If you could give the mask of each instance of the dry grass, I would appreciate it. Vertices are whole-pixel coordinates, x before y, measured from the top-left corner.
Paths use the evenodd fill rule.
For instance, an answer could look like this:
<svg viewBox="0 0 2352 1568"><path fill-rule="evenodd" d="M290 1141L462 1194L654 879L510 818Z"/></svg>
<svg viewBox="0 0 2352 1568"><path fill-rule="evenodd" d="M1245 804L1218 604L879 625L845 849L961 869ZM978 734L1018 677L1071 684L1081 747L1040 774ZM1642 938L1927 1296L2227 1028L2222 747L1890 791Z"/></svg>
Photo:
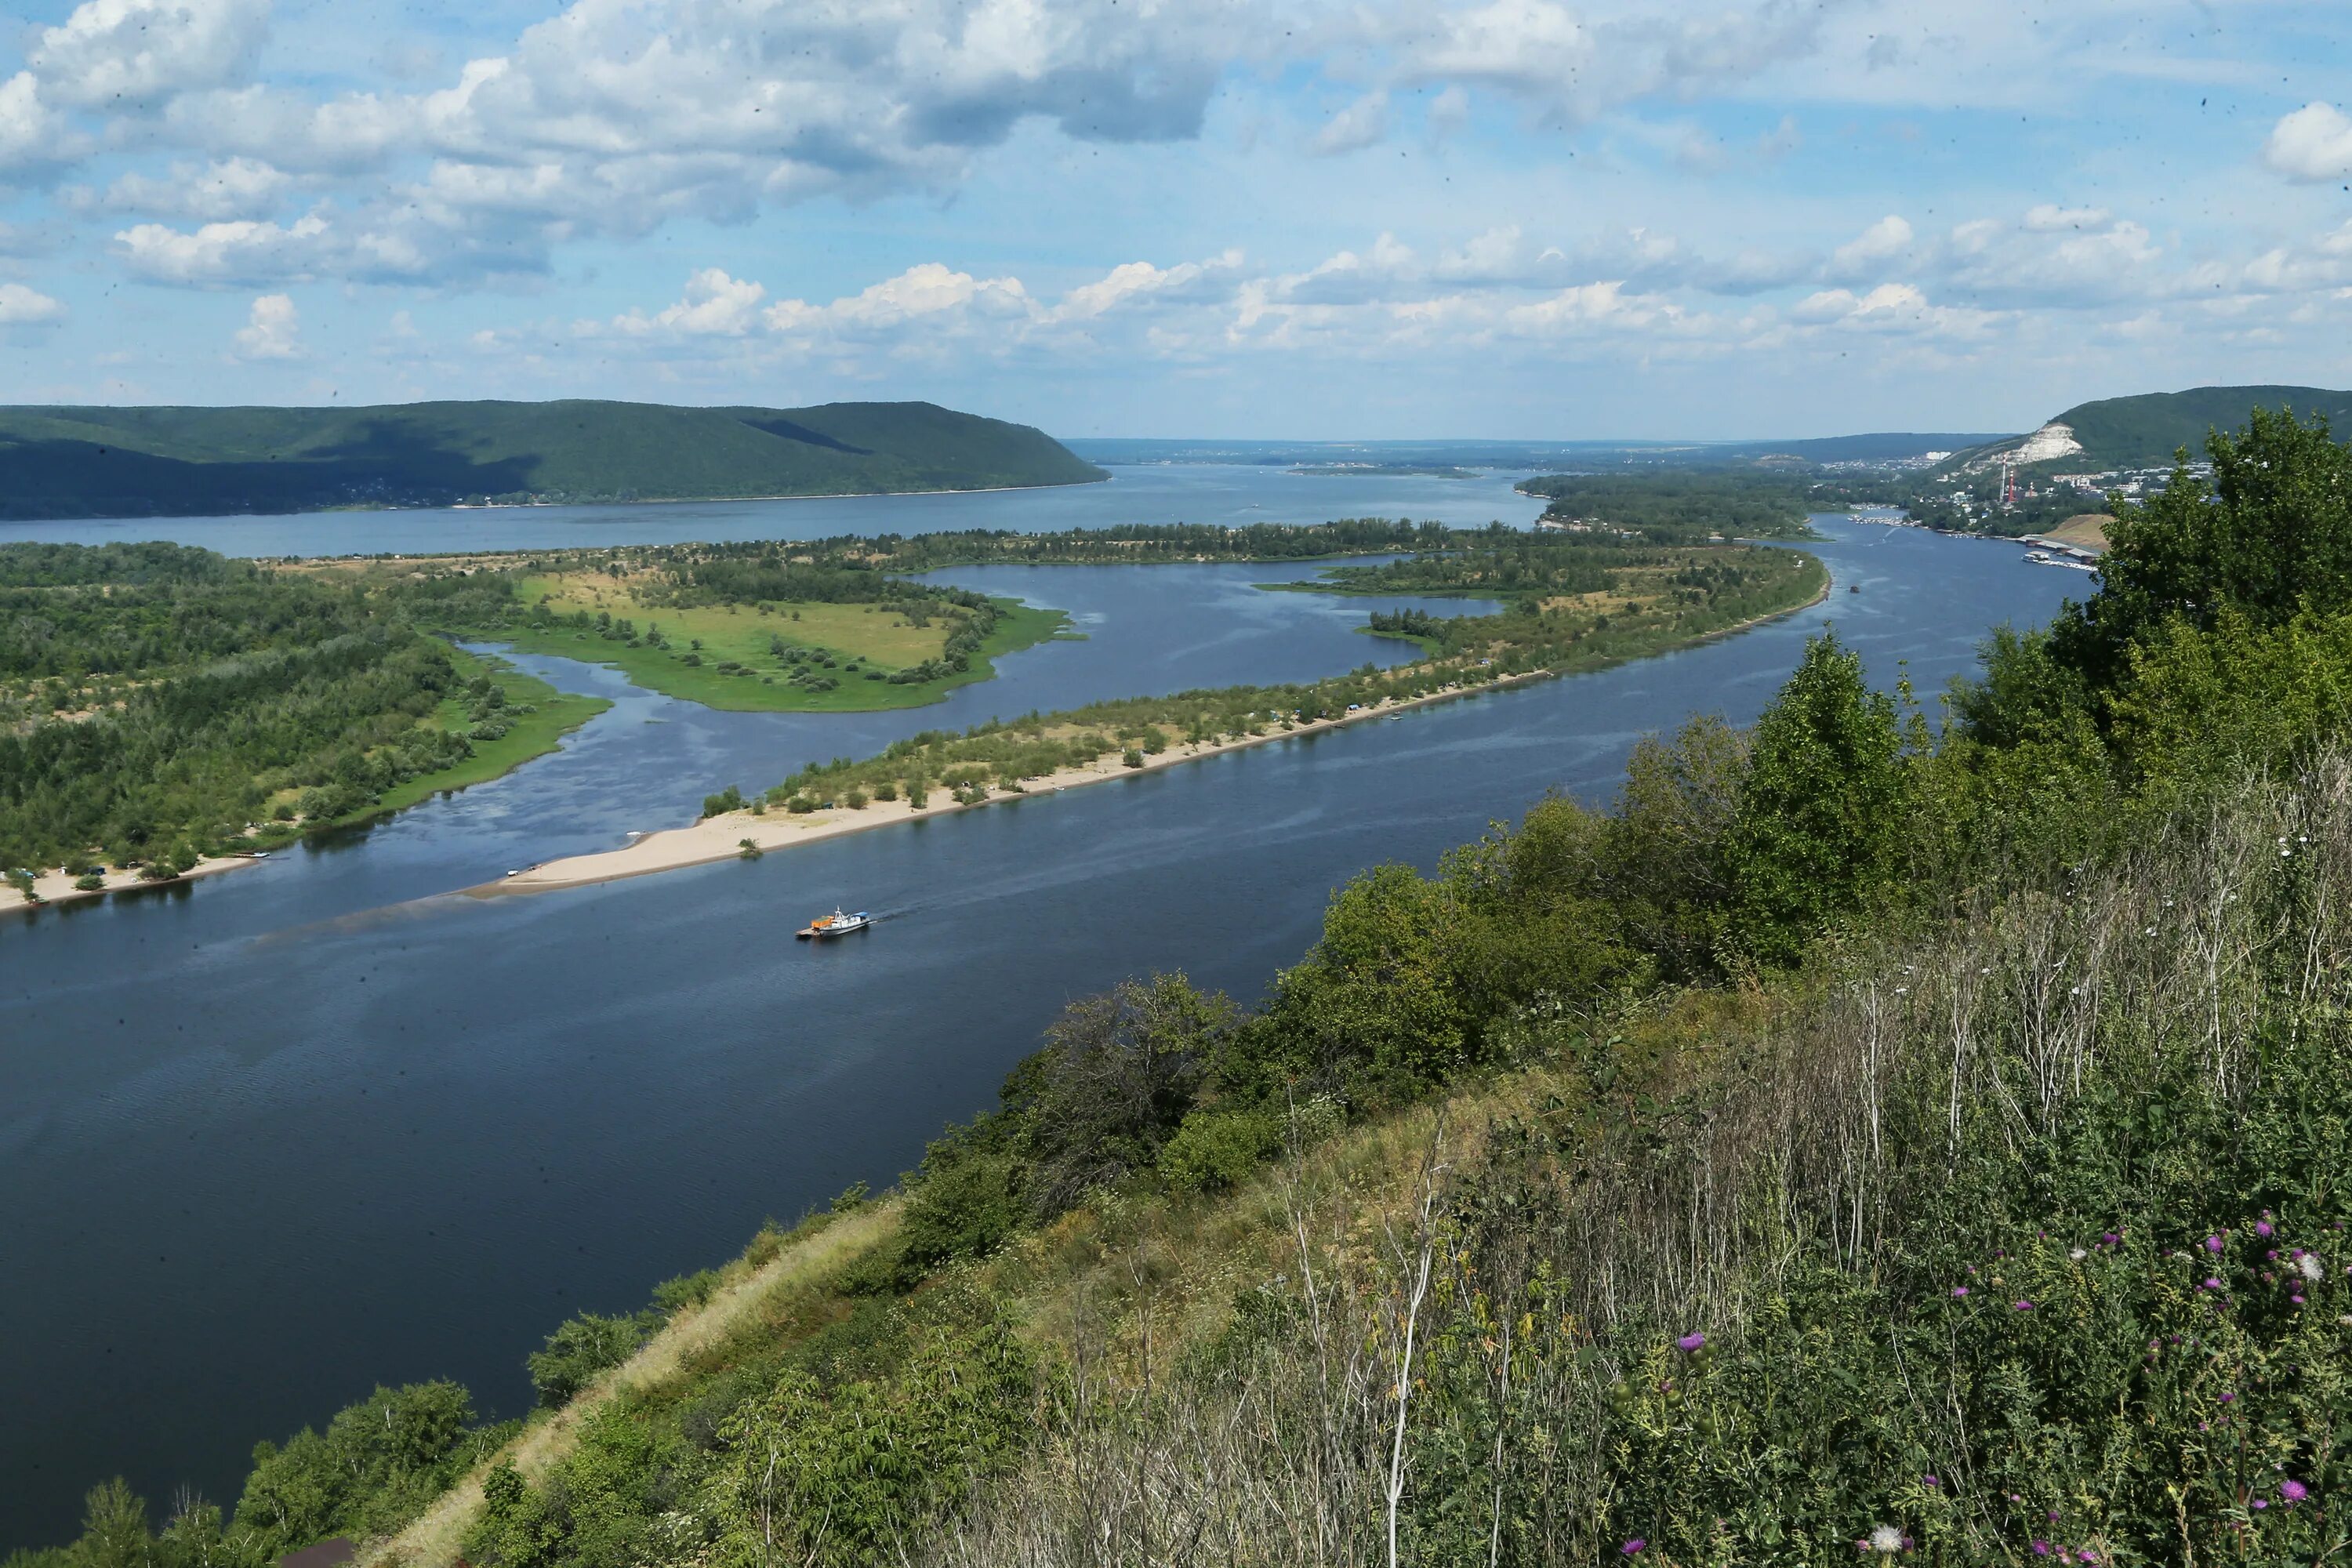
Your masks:
<svg viewBox="0 0 2352 1568"><path fill-rule="evenodd" d="M740 1259L704 1306L680 1314L630 1360L601 1377L562 1409L532 1424L501 1450L488 1458L396 1537L372 1544L360 1560L377 1568L443 1568L458 1561L463 1541L481 1508L483 1478L500 1461L511 1462L525 1478L537 1483L574 1449L583 1426L610 1403L625 1395L661 1390L693 1375L694 1365L775 1313L784 1300L814 1289L845 1263L887 1237L898 1221L898 1203L889 1199L834 1220L756 1268Z"/></svg>

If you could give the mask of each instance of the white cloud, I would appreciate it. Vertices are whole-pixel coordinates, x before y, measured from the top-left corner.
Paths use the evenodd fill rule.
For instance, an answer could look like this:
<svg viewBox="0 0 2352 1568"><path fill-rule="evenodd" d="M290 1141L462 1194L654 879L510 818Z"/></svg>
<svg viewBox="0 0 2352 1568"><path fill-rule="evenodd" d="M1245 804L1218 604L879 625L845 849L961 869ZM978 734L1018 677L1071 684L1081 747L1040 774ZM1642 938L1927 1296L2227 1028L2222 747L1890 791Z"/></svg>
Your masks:
<svg viewBox="0 0 2352 1568"><path fill-rule="evenodd" d="M64 162L73 154L76 142L61 113L43 97L37 80L30 71L18 71L0 83L0 174L36 168L44 164Z"/></svg>
<svg viewBox="0 0 2352 1568"><path fill-rule="evenodd" d="M265 162L236 156L201 167L184 163L173 164L167 178L156 178L132 171L119 177L104 192L103 204L113 210L215 221L261 217L277 208L293 183L289 176Z"/></svg>
<svg viewBox="0 0 2352 1568"><path fill-rule="evenodd" d="M1047 315L1051 321L1066 322L1094 320L1119 308L1149 300L1184 300L1202 296L1202 284L1218 274L1230 272L1243 265L1243 253L1235 247L1204 262L1184 262L1165 269L1143 261L1121 264L1096 282L1077 286L1067 292Z"/></svg>
<svg viewBox="0 0 2352 1568"><path fill-rule="evenodd" d="M2281 118L2265 143L2263 157L2269 167L2291 179L2305 182L2333 181L2352 174L2352 120L2329 102L2315 101Z"/></svg>
<svg viewBox="0 0 2352 1568"><path fill-rule="evenodd" d="M1389 129L1389 96L1385 90L1376 89L1363 95L1332 116L1312 140L1312 151L1321 154L1336 154L1358 150L1383 140Z"/></svg>
<svg viewBox="0 0 2352 1568"><path fill-rule="evenodd" d="M693 273L686 286L683 298L649 318L634 310L614 321L617 330L635 334L663 331L696 335L741 335L759 321L758 305L767 290L759 283L733 279L721 268L710 268Z"/></svg>
<svg viewBox="0 0 2352 1568"><path fill-rule="evenodd" d="M289 360L301 357L302 349L299 340L299 315L293 300L286 294L271 294L256 297L250 308L248 324L235 334L235 357L246 360Z"/></svg>
<svg viewBox="0 0 2352 1568"><path fill-rule="evenodd" d="M13 282L0 282L0 326L48 325L62 320L66 312L63 305L57 300L24 285Z"/></svg>
<svg viewBox="0 0 2352 1568"><path fill-rule="evenodd" d="M1861 235L1832 251L1828 270L1836 278L1864 277L1889 261L1907 253L1916 237L1911 225L1899 215L1886 215L1868 226Z"/></svg>
<svg viewBox="0 0 2352 1568"><path fill-rule="evenodd" d="M86 0L62 24L42 29L27 60L48 97L64 105L114 113L155 107L174 93L231 82L249 71L266 27L268 0Z"/></svg>
<svg viewBox="0 0 2352 1568"><path fill-rule="evenodd" d="M285 227L274 222L244 220L207 223L192 231L181 231L161 224L140 224L114 235L118 253L135 272L151 281L206 286L308 279L320 273L340 254L326 221L311 214Z"/></svg>
<svg viewBox="0 0 2352 1568"><path fill-rule="evenodd" d="M797 299L782 300L762 313L766 324L776 332L800 337L825 333L867 335L884 333L919 321L931 324L942 318L987 317L1013 319L1029 316L1034 304L1018 278L979 279L939 263L925 263L821 308Z"/></svg>

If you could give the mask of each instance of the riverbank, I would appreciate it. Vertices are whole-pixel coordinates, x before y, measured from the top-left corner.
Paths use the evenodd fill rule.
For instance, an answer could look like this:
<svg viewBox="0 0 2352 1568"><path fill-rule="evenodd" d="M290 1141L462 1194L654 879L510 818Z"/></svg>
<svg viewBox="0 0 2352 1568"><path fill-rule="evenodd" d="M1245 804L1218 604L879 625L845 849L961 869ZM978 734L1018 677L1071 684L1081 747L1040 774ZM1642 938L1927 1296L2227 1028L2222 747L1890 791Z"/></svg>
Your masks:
<svg viewBox="0 0 2352 1568"><path fill-rule="evenodd" d="M1328 720L1298 721L1290 729L1224 741L1181 744L1128 766L1116 752L1023 783L1021 789L992 792L985 800L912 805L904 801L870 803L862 808L831 807L804 814L728 812L683 827L645 833L623 848L551 861L462 891L476 897L551 891L648 875L748 856L745 839L761 855L860 832L1139 775L1225 753L1307 736L1436 703L1550 678L1553 671L1539 670L1475 684L1455 686L1421 697L1381 700Z"/></svg>
<svg viewBox="0 0 2352 1568"><path fill-rule="evenodd" d="M262 862L263 854L209 858L180 875L158 881L143 879L137 870L109 870L100 874L102 886L91 889L79 888L77 878L59 869L43 873L34 878L35 899L27 900L16 886L0 884L0 913L77 903L118 892L168 888L176 884Z"/></svg>
<svg viewBox="0 0 2352 1568"><path fill-rule="evenodd" d="M991 792L983 799L915 805L905 800L869 800L862 806L828 805L806 812L735 810L705 817L688 826L644 832L621 848L541 863L459 891L478 898L561 890L766 854L887 826L1141 774L1213 756L1321 732L1471 695L1591 670L1589 667L1566 670L1547 668L1486 679L1464 680L1416 697L1380 697L1328 719L1292 721L1287 728L1222 740L1179 743L1131 764L1117 750ZM1817 606L1832 596L1834 575L1824 569L1815 593L1800 603L1646 651L1644 658L1721 639Z"/></svg>
<svg viewBox="0 0 2352 1568"><path fill-rule="evenodd" d="M458 763L394 784L372 803L328 820L300 825L271 823L248 835L256 846L251 852L209 857L177 877L150 881L136 869L109 869L99 873L100 886L83 889L77 876L55 868L34 878L34 898L28 900L16 887L0 882L0 913L100 899L113 893L162 888L262 862L311 833L355 826L385 817L436 796L501 777L530 761L560 749L562 739L613 706L609 700L562 691L502 660L453 647L449 653L462 680L490 676L509 696L503 735L474 741L472 753ZM428 721L443 728L462 731L472 725L465 696L446 698Z"/></svg>

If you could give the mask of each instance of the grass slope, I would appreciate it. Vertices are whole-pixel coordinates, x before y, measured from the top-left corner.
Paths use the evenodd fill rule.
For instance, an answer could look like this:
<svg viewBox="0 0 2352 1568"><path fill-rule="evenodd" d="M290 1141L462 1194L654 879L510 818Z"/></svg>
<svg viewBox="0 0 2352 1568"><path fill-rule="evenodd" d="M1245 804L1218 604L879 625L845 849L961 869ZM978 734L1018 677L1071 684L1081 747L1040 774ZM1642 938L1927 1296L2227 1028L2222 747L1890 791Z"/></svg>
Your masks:
<svg viewBox="0 0 2352 1568"><path fill-rule="evenodd" d="M446 505L471 500L638 500L963 489L1087 482L1105 476L1038 430L923 404L837 404L800 409L705 408L566 399L549 403L446 402L349 408L23 406L0 410L0 516L23 518L291 510L367 505Z"/></svg>

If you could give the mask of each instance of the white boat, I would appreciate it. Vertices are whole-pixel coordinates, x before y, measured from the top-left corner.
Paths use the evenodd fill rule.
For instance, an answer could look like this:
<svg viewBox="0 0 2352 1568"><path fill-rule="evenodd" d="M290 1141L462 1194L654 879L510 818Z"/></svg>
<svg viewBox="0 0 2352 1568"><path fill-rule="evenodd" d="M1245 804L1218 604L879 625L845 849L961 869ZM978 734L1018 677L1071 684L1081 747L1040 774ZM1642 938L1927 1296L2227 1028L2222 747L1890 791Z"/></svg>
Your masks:
<svg viewBox="0 0 2352 1568"><path fill-rule="evenodd" d="M845 912L837 907L832 915L818 917L795 934L799 940L822 939L841 936L865 929L872 923L872 917L866 911Z"/></svg>

